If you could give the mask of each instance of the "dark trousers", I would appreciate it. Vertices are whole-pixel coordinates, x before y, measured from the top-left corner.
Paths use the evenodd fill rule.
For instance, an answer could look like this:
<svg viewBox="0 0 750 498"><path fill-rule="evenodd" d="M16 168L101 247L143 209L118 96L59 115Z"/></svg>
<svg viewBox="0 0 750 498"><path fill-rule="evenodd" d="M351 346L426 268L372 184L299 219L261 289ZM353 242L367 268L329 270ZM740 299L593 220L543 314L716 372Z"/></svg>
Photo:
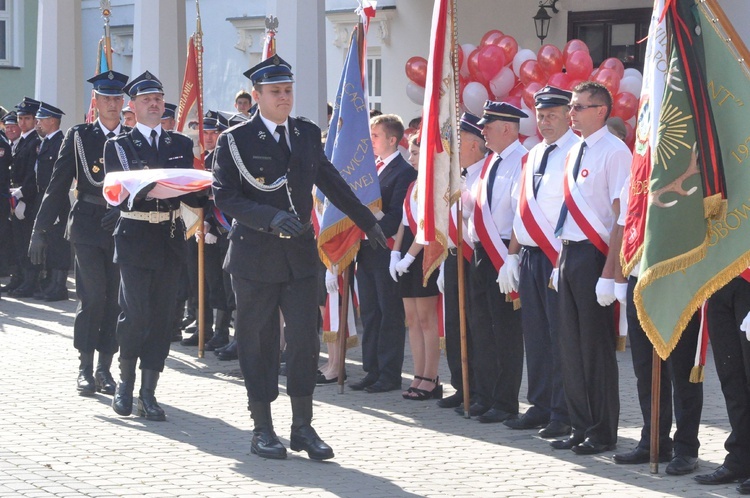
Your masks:
<svg viewBox="0 0 750 498"><path fill-rule="evenodd" d="M673 448L676 455L697 457L700 444L698 438L703 402L703 383L691 383L689 379L695 356L700 325L700 318L697 312L688 324L675 348L667 360L661 362L659 413L659 447L662 454ZM630 277L628 284L627 313L629 338L634 371L637 381L637 389L641 411L644 422L638 446L648 450L650 446L651 429L652 365L653 346L641 326L633 300L633 292L638 278ZM670 437L673 410L672 397L674 401L674 417L676 421L676 429L673 443Z"/></svg>
<svg viewBox="0 0 750 498"><path fill-rule="evenodd" d="M16 265L15 250L13 244L13 240L10 216L10 211L8 199L8 195L0 194L0 270L4 271L8 271Z"/></svg>
<svg viewBox="0 0 750 498"><path fill-rule="evenodd" d="M357 256L357 281L359 293L360 313L363 326L362 347L363 367L368 376L383 383L400 385L404 357L405 337L405 315L398 285L391 277L388 269L390 253L387 249L373 249L367 244L363 244Z"/></svg>
<svg viewBox="0 0 750 498"><path fill-rule="evenodd" d="M618 368L615 354L616 346L613 311L613 306L602 307L597 303L595 288L604 266L606 257L592 243L564 245L561 253L558 292L559 296L560 324L559 337L563 383L572 427L575 435L584 436L600 444L616 444L619 415Z"/></svg>
<svg viewBox="0 0 750 498"><path fill-rule="evenodd" d="M207 295L207 303L210 308L225 311L229 309L228 304L227 295L225 291L225 286L224 275L229 275L222 269L223 261L223 256L226 252L222 255L221 247L218 242L214 244L204 244L204 254L205 276ZM220 237L226 238L226 235Z"/></svg>
<svg viewBox="0 0 750 498"><path fill-rule="evenodd" d="M559 323L559 308L557 292L549 287L549 280L553 266L543 251L537 247L524 247L521 258L519 292L522 301L521 316L526 358L528 385L527 399L531 405L526 415L535 420L556 420L569 425L567 404L562 383L560 349L558 337Z"/></svg>
<svg viewBox="0 0 750 498"><path fill-rule="evenodd" d="M96 350L106 354L114 354L118 348L116 334L117 323L120 310L118 299L120 276L118 266L113 261L114 243L107 249L98 246L86 244L75 244L76 292L79 300L74 323L74 347L81 352L89 353Z"/></svg>
<svg viewBox="0 0 750 498"><path fill-rule="evenodd" d="M13 214L11 218L11 223L15 256L16 263L19 270L23 269L25 270L37 268L39 266L32 264L28 255L28 251L31 235L33 228L34 218L29 216L27 211L26 216L23 220L17 219Z"/></svg>
<svg viewBox="0 0 750 498"><path fill-rule="evenodd" d="M451 377L450 384L459 392L463 392L463 377L461 356L459 302L458 291L459 286L458 273L458 261L457 256L449 254L444 263L443 270L445 272L444 281L445 344L447 361ZM469 279L470 263L464 259L465 302L467 350L469 357L469 366L473 355L471 351L471 338L469 320L471 315L468 283ZM469 382L470 390L473 390L473 377L469 369Z"/></svg>
<svg viewBox="0 0 750 498"><path fill-rule="evenodd" d="M484 249L478 243L475 247L470 282L472 307L471 312L471 328L473 351L473 366L476 391L479 403L517 415L519 408L518 399L523 371L523 340L520 311L514 311L512 303L506 301L506 296L500 292L496 281L498 274Z"/></svg>
<svg viewBox="0 0 750 498"><path fill-rule="evenodd" d="M313 276L281 283L257 282L232 275L232 281L237 302L237 313L235 321L235 333L241 370L250 402L273 402L278 396L280 331L279 310L284 315L287 358L287 392L290 397L312 396L315 387L320 345L318 336L317 277Z"/></svg>
<svg viewBox="0 0 750 498"><path fill-rule="evenodd" d="M741 278L735 278L714 294L709 300L707 314L712 348L717 372L725 399L729 421L732 430L724 445L728 453L724 461L724 466L741 475L750 475L750 342L746 338L746 334L738 328L750 310L750 283Z"/></svg>
<svg viewBox="0 0 750 498"><path fill-rule="evenodd" d="M124 359L141 359L140 369L163 371L165 360L168 355L174 319L176 295L178 288L180 273L183 263L175 258L165 258L163 266L155 270L120 263L121 282L119 295L120 313L117 326L117 337L120 349L120 357Z"/></svg>
<svg viewBox="0 0 750 498"><path fill-rule="evenodd" d="M67 272L70 268L71 256L71 251L70 244L65 238L66 218L62 218L61 221L51 227L47 234L46 265L46 270L59 270Z"/></svg>

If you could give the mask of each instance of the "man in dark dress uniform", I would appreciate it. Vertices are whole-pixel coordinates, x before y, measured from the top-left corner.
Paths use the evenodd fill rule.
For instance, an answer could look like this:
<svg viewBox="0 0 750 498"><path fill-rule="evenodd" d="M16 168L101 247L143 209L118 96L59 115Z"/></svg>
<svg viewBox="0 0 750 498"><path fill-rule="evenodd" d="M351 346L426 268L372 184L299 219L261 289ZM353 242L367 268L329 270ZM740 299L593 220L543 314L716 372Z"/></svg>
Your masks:
<svg viewBox="0 0 750 498"><path fill-rule="evenodd" d="M35 115L39 107L40 102L26 97L23 101L16 106L18 123L22 133L13 153L13 165L11 173L11 187L10 191L15 207L11 221L16 262L18 270L22 275L22 279L16 279L12 281L9 288L9 295L15 297L31 297L37 289L39 273L39 266L32 264L28 257L27 253L34 221L35 211L35 201L37 194L35 167L41 140L35 128Z"/></svg>
<svg viewBox="0 0 750 498"><path fill-rule="evenodd" d="M315 387L319 353L317 293L318 254L310 219L313 204L312 189L314 184L338 207L366 232L371 242L385 245L385 239L371 212L359 202L345 181L323 153L320 129L306 118L290 118L293 101L293 79L290 65L276 55L244 72L254 85L253 98L258 104L258 110L249 121L231 128L221 135L215 152L213 190L216 206L233 219L225 268L230 272L237 302L235 329L241 368L245 381L254 427L251 452L265 458L285 459L286 449L273 431L270 405L278 396L279 346L279 311L285 316L288 359L287 392L291 400L293 416L290 443L293 451L306 451L311 459L321 460L333 458L333 449L323 442L312 427L312 395Z"/></svg>
<svg viewBox="0 0 750 498"><path fill-rule="evenodd" d="M0 271L0 275L7 276L12 265L11 250L11 232L9 216L10 212L10 177L12 161L12 152L13 144L17 137L13 134L18 132L17 127L17 116L13 111L4 115L2 119L3 123L7 128L12 129L10 137L4 133L0 138ZM0 288L0 292L6 289Z"/></svg>
<svg viewBox="0 0 750 498"><path fill-rule="evenodd" d="M114 231L115 247L115 262L119 264L121 280L119 301L121 310L117 326L117 335L120 351L120 379L112 404L115 413L125 416L130 415L138 357L142 374L137 414L151 420L164 421L165 415L154 395L159 376L169 352L173 316L181 266L185 264L185 228L179 212L181 200L190 205L199 206L196 194L187 194L173 199L155 199L148 196L150 188L146 187L136 194L131 209L128 198L119 206L120 216ZM162 168L193 168L192 140L180 133L163 131L160 121L164 111L164 92L160 81L147 71L126 85L123 90L130 95L137 119L135 128L107 141L104 151L105 172Z"/></svg>
<svg viewBox="0 0 750 498"><path fill-rule="evenodd" d="M66 203L61 205L56 217L52 221L52 225L45 230L45 235L37 231L36 238L44 238L48 249L45 256L36 260L29 254L32 263L41 267L45 265L48 284L38 292L34 294L34 298L49 301L67 300L68 294L66 285L71 256L69 243L64 237L65 223L70 207L69 201L66 196ZM37 195L35 201L34 212L38 211L52 175L53 169L63 141L63 133L59 130L61 117L65 114L59 109L47 103L42 102L36 114L37 128L44 136L41 143L36 164ZM30 241L35 241L33 232Z"/></svg>
<svg viewBox="0 0 750 498"><path fill-rule="evenodd" d="M40 262L47 246L47 234L55 225L55 220L64 218L69 201L69 191L72 181L76 180L76 201L69 213L66 236L75 248L75 262L76 292L79 299L74 325L74 346L80 353L80 363L77 388L80 395L92 395L97 391L111 395L115 392L115 383L109 371L113 356L117 349L116 330L117 318L120 309L117 301L120 278L118 267L113 261L114 241L112 233L120 211L108 208L102 193L104 174L103 153L106 140L130 129L120 126L120 110L123 104L122 90L128 79L126 75L110 71L95 76L87 81L93 83L98 120L93 123L75 125L67 132L35 222L30 251L31 261ZM93 368L95 351L99 351L97 366ZM51 247L46 250L49 259Z"/></svg>

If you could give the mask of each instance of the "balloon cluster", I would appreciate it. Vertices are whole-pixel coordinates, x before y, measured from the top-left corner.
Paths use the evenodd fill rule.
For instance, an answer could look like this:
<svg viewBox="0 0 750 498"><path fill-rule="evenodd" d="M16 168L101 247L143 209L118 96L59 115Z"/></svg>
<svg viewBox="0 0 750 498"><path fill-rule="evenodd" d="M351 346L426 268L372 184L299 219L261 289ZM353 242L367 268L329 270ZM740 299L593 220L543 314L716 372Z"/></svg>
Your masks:
<svg viewBox="0 0 750 498"><path fill-rule="evenodd" d="M486 100L504 101L524 110L530 116L521 120L520 133L524 145L529 148L540 142L541 138L537 130L533 95L546 84L569 90L585 80L595 81L607 87L613 96L612 116L620 117L625 121L627 133L626 142L632 147L634 140L634 129L642 83L642 74L636 69L626 69L618 58L607 58L595 69L587 46L583 41L576 39L568 41L562 50L551 44L543 45L535 54L532 50L519 48L516 40L498 30L491 30L484 34L478 46L463 43L458 49L459 91L462 110L481 116ZM409 81L406 88L407 96L416 104L423 105L428 62L422 57L410 57L406 64L406 74Z"/></svg>

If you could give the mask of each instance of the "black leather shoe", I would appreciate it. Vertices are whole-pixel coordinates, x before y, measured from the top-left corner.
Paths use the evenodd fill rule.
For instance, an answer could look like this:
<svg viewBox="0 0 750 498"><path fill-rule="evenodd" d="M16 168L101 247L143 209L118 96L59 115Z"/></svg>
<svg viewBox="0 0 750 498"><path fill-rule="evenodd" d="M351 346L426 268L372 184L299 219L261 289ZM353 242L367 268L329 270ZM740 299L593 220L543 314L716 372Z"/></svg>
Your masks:
<svg viewBox="0 0 750 498"><path fill-rule="evenodd" d="M469 408L469 416L474 417L482 415L489 411L490 407L484 405L479 403L472 403ZM458 406L453 410L458 414L464 416L464 411L463 406Z"/></svg>
<svg viewBox="0 0 750 498"><path fill-rule="evenodd" d="M236 347L236 339L231 340L227 345L214 349L214 354L218 356L220 353L232 347Z"/></svg>
<svg viewBox="0 0 750 498"><path fill-rule="evenodd" d="M251 453L259 456L263 458L274 459L283 459L287 458L287 450L272 430L271 431L260 429L253 430L253 436L251 446Z"/></svg>
<svg viewBox="0 0 750 498"><path fill-rule="evenodd" d="M229 344L229 340L228 336L218 335L220 334L215 334L212 338L204 344L204 351L214 351Z"/></svg>
<svg viewBox="0 0 750 498"><path fill-rule="evenodd" d="M739 485L736 489L740 494L745 495L750 495L750 479L747 479Z"/></svg>
<svg viewBox="0 0 750 498"><path fill-rule="evenodd" d="M112 406L113 410L119 415L124 416L130 416L132 412L133 396L133 386L123 382L119 382L113 399Z"/></svg>
<svg viewBox="0 0 750 498"><path fill-rule="evenodd" d="M460 406L463 402L463 393L457 391L456 393L438 400L436 405L441 408L455 408Z"/></svg>
<svg viewBox="0 0 750 498"><path fill-rule="evenodd" d="M681 455L676 455L667 466L665 472L670 475L687 475L698 469L698 457L693 457Z"/></svg>
<svg viewBox="0 0 750 498"><path fill-rule="evenodd" d="M306 425L292 430L290 441L290 448L294 451L306 451L310 459L317 460L326 460L334 457L334 453L331 447L321 440L314 429L309 425Z"/></svg>
<svg viewBox="0 0 750 498"><path fill-rule="evenodd" d="M615 444L598 443L594 441L587 437L583 442L571 448L573 452L579 455L592 455L602 453L608 451L615 450Z"/></svg>
<svg viewBox="0 0 750 498"><path fill-rule="evenodd" d="M518 417L517 415L509 413L503 410L496 408L492 408L483 414L478 416L477 420L481 423L496 423L503 422L510 419Z"/></svg>
<svg viewBox="0 0 750 498"><path fill-rule="evenodd" d="M386 383L378 381L367 387L366 386L364 390L369 393L383 393L399 389L402 387L398 384L394 384Z"/></svg>
<svg viewBox="0 0 750 498"><path fill-rule="evenodd" d="M116 383L113 378L110 372L108 371L96 371L94 377L96 389L99 392L106 395L114 395L116 388Z"/></svg>
<svg viewBox="0 0 750 498"><path fill-rule="evenodd" d="M519 418L511 418L504 421L503 424L508 427L515 430L526 430L533 429L542 428L546 427L549 421L545 420L535 419L529 416L525 415Z"/></svg>
<svg viewBox="0 0 750 498"><path fill-rule="evenodd" d="M369 376L366 376L359 381L348 384L349 388L356 391L361 391L370 386L376 383L377 379Z"/></svg>
<svg viewBox="0 0 750 498"><path fill-rule="evenodd" d="M550 442L550 446L554 449L565 450L569 450L576 446L584 441L584 435L571 434L571 435L563 439Z"/></svg>
<svg viewBox="0 0 750 498"><path fill-rule="evenodd" d="M77 390L79 395L84 396L90 396L95 394L96 390L95 380L91 372L92 371L81 370L77 379Z"/></svg>
<svg viewBox="0 0 750 498"><path fill-rule="evenodd" d="M566 436L570 434L572 429L570 425L566 424L563 422L557 420L553 420L545 427L541 429L538 433L539 436L545 439L555 438L560 437Z"/></svg>
<svg viewBox="0 0 750 498"><path fill-rule="evenodd" d="M316 384L319 385L331 384L339 382L338 381L338 376L335 377L330 379L327 379L324 374L318 372L317 377ZM346 375L345 373L344 380L346 380Z"/></svg>
<svg viewBox="0 0 750 498"><path fill-rule="evenodd" d="M199 340L199 333L195 332L190 336L180 341L180 344L184 346L198 346ZM207 329L204 333L204 341L210 341L213 337L213 332Z"/></svg>
<svg viewBox="0 0 750 498"><path fill-rule="evenodd" d="M137 416L144 417L148 420L155 421L166 421L165 411L159 406L155 397L153 396L149 396L139 395L137 406Z"/></svg>
<svg viewBox="0 0 750 498"><path fill-rule="evenodd" d="M238 358L237 345L236 341L231 342L225 349L216 351L220 351L217 354L218 359L224 361L237 360Z"/></svg>
<svg viewBox="0 0 750 498"><path fill-rule="evenodd" d="M615 454L613 457L614 462L618 464L642 464L650 462L650 450L639 446L627 452ZM660 463L670 462L672 459L671 451L667 452L660 452L659 459Z"/></svg>
<svg viewBox="0 0 750 498"><path fill-rule="evenodd" d="M174 343L175 342L181 342L183 339L182 333L180 329L175 329L172 334L170 340L170 342Z"/></svg>
<svg viewBox="0 0 750 498"><path fill-rule="evenodd" d="M711 474L693 476L695 481L700 484L713 485L724 484L746 480L750 476L739 474L722 465L714 470Z"/></svg>

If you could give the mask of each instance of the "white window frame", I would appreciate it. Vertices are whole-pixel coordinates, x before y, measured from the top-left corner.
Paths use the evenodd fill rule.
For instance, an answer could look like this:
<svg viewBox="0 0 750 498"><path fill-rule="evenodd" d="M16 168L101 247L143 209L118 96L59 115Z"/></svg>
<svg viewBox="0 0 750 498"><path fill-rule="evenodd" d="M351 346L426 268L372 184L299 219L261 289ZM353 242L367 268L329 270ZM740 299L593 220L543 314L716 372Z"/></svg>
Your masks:
<svg viewBox="0 0 750 498"><path fill-rule="evenodd" d="M382 60L380 47L368 47L367 60L368 92L369 108L372 109L382 110ZM379 86L380 91L378 94L374 93Z"/></svg>
<svg viewBox="0 0 750 498"><path fill-rule="evenodd" d="M5 39L3 40L5 47L5 54L0 54L0 66L12 66L13 54L13 35L14 31L13 26L13 0L5 0L5 8L0 10L0 23L3 23L5 27Z"/></svg>
<svg viewBox="0 0 750 498"><path fill-rule="evenodd" d="M24 19L24 0L5 0L5 9L0 12L0 20L6 23L6 50L5 57L0 60L0 68L18 68L23 66L24 62L23 52L24 48L24 31L23 27Z"/></svg>

